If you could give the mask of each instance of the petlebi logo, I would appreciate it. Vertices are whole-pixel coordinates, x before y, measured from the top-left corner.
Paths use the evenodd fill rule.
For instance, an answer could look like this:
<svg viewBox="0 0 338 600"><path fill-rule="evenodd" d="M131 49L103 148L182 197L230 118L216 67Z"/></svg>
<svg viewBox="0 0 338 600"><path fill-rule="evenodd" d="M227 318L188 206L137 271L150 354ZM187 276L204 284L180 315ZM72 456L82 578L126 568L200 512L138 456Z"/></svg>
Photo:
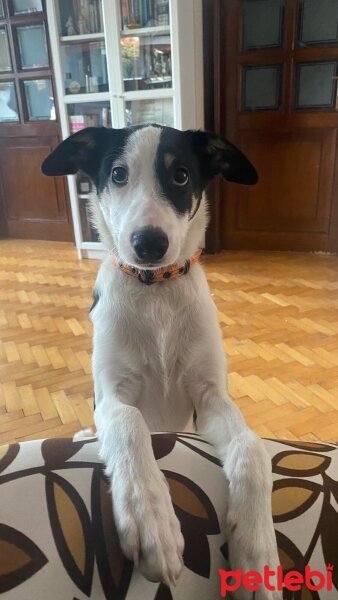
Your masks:
<svg viewBox="0 0 338 600"><path fill-rule="evenodd" d="M221 569L218 570L220 581L220 594L222 598L225 598L228 592L233 592L237 590L241 587L249 591L258 591L262 586L271 591L286 589L292 591L299 591L303 585L311 591L318 591L324 589L332 592L332 578L333 564L327 564L325 573L317 570L312 570L309 565L305 566L304 572L300 572L295 570L290 570L284 576L282 566L278 566L276 572L265 565L262 574L255 570L244 572L242 569L238 570L228 571Z"/></svg>

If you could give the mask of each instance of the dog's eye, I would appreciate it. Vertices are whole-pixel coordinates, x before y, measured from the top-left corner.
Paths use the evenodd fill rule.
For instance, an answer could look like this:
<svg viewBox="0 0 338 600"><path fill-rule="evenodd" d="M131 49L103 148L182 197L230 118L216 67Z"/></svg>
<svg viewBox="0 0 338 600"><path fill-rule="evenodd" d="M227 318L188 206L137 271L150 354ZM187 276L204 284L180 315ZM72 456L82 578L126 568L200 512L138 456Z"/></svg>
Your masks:
<svg viewBox="0 0 338 600"><path fill-rule="evenodd" d="M189 180L189 175L188 170L182 167L176 169L173 176L173 180L174 184L181 186L183 186L187 184Z"/></svg>
<svg viewBox="0 0 338 600"><path fill-rule="evenodd" d="M112 171L112 179L115 184L120 185L125 185L128 181L128 173L126 168L122 167L114 167Z"/></svg>

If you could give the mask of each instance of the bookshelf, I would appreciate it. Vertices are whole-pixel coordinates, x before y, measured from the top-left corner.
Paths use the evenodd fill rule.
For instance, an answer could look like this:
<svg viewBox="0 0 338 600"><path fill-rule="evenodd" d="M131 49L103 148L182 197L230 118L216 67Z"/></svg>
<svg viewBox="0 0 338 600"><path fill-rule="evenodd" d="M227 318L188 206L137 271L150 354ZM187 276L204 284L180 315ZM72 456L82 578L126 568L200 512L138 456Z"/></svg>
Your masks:
<svg viewBox="0 0 338 600"><path fill-rule="evenodd" d="M101 126L118 128L149 122L155 122L183 129L203 127L202 18L202 0L114 0L46 0L51 48L54 66L57 99L63 139L87 126ZM91 224L88 204L91 191L91 182L82 174L67 177L74 228L75 240L80 258L99 258L103 253L103 248Z"/></svg>

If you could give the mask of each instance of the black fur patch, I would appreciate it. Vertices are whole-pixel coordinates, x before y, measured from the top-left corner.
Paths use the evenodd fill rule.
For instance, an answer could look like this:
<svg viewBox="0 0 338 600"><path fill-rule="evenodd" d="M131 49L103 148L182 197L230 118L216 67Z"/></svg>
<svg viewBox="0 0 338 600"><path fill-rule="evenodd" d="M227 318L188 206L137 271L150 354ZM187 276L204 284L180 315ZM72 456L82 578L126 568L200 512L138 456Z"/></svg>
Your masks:
<svg viewBox="0 0 338 600"><path fill-rule="evenodd" d="M155 162L155 170L162 192L180 214L191 213L190 218L195 215L199 207L203 192L209 183L216 175L221 174L226 180L249 185L257 183L257 174L255 169L241 151L223 138L211 133L190 130L182 132L172 128L164 127L161 134ZM184 186L175 185L173 178L175 170L181 167L187 168L189 175L189 182ZM192 213L193 195L197 200L197 205ZM171 159L166 161L168 154Z"/></svg>
<svg viewBox="0 0 338 600"><path fill-rule="evenodd" d="M203 188L199 172L198 155L194 152L188 132L181 132L172 128L165 127L162 131L156 156L155 163L155 170L160 186L162 192L174 207L178 213L183 214L192 211L193 195L200 201L202 196ZM175 185L173 178L176 168L185 167L189 173L189 182L184 186ZM166 166L165 157L168 153L174 157L169 167Z"/></svg>
<svg viewBox="0 0 338 600"><path fill-rule="evenodd" d="M101 295L95 287L94 288L92 293L93 301L93 302L89 311L89 315L90 314L97 304L99 300Z"/></svg>
<svg viewBox="0 0 338 600"><path fill-rule="evenodd" d="M98 194L102 193L111 177L112 171L112 165L123 153L129 137L138 127L131 127L133 128L113 130L115 135L111 134L108 145L104 149L101 160L100 168L94 181Z"/></svg>

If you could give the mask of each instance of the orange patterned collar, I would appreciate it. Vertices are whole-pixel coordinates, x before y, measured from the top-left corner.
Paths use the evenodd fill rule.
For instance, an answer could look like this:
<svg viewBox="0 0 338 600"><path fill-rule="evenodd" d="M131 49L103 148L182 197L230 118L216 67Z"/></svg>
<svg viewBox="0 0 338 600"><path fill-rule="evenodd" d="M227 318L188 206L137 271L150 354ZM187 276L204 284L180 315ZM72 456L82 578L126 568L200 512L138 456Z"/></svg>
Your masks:
<svg viewBox="0 0 338 600"><path fill-rule="evenodd" d="M149 285L153 284L153 283L166 281L178 278L188 273L193 266L198 262L203 250L199 249L190 258L181 263L174 264L154 270L138 269L130 265L121 263L113 254L111 258L113 265L117 267L125 273L138 279L142 283Z"/></svg>

